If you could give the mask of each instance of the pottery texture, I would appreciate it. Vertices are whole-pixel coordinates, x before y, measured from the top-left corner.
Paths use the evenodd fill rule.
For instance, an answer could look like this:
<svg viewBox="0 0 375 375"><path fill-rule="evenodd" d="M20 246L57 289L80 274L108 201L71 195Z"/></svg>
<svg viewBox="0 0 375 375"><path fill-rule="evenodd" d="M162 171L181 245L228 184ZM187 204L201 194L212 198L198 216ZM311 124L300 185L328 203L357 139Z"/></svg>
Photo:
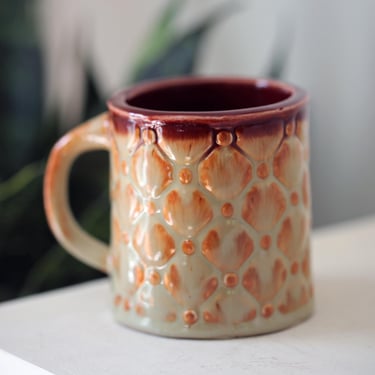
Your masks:
<svg viewBox="0 0 375 375"><path fill-rule="evenodd" d="M107 271L112 275L114 312L118 321L138 329L169 336L206 338L249 335L281 329L307 317L312 311L313 290L310 272L310 202L308 124L304 109L289 118L275 117L256 124L240 124L236 126L197 124L148 124L134 117L124 118L112 113L109 128L111 163L112 239Z"/></svg>
<svg viewBox="0 0 375 375"><path fill-rule="evenodd" d="M48 222L58 241L73 255L82 261L109 274L113 291L112 305L116 319L130 327L165 336L199 338L215 338L245 336L278 330L299 322L310 315L313 307L313 289L310 271L310 248L311 206L310 199L307 97L303 90L281 82L259 79L186 77L140 84L116 94L107 102L109 111L70 131L56 143L48 160L44 182L44 201ZM68 191L69 172L74 161L81 153L97 149L104 149L110 152L111 242L109 247L86 233L75 220L69 206Z"/></svg>

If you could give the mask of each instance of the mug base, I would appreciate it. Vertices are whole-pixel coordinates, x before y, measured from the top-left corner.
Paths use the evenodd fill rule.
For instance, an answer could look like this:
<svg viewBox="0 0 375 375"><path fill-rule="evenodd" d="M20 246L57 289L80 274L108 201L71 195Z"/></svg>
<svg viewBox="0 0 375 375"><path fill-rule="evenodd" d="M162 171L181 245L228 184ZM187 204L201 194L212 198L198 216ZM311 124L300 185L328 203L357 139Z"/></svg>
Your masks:
<svg viewBox="0 0 375 375"><path fill-rule="evenodd" d="M309 302L295 311L283 314L277 311L270 317L266 318L259 316L250 321L236 324L212 323L201 321L189 326L184 324L180 321L170 322L160 322L157 324L148 317L141 317L129 311L125 312L119 309L114 309L114 317L117 322L130 328L147 333L166 337L196 339L228 339L240 337L246 337L269 333L279 331L293 326L307 319L312 315L314 308L314 303L312 299Z"/></svg>

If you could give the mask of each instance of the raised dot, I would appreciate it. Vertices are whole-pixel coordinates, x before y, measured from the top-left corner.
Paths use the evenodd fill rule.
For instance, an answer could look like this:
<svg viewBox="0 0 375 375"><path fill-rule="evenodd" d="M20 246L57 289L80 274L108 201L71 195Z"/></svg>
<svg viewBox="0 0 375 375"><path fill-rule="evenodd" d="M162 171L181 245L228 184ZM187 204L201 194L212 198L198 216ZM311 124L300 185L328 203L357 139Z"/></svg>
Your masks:
<svg viewBox="0 0 375 375"><path fill-rule="evenodd" d="M296 192L292 192L290 196L290 198L292 205L296 206L297 204L298 206L299 198L298 193Z"/></svg>
<svg viewBox="0 0 375 375"><path fill-rule="evenodd" d="M299 265L298 262L293 262L291 266L291 269L290 270L293 275L297 274L299 269Z"/></svg>
<svg viewBox="0 0 375 375"><path fill-rule="evenodd" d="M122 299L121 295L116 295L114 299L114 305L116 306L120 305L120 304L122 300Z"/></svg>
<svg viewBox="0 0 375 375"><path fill-rule="evenodd" d="M295 126L294 122L291 122L286 125L286 131L285 129L287 136L292 136L294 134L295 130Z"/></svg>
<svg viewBox="0 0 375 375"><path fill-rule="evenodd" d="M228 131L221 131L217 134L216 139L216 143L221 146L227 146L231 144L233 140L233 135Z"/></svg>
<svg viewBox="0 0 375 375"><path fill-rule="evenodd" d="M270 235L263 235L260 241L260 245L262 249L267 250L270 248L272 240Z"/></svg>
<svg viewBox="0 0 375 375"><path fill-rule="evenodd" d="M156 141L156 135L153 129L147 128L148 129L144 129L142 133L142 138L144 142L144 143L149 145L155 143Z"/></svg>
<svg viewBox="0 0 375 375"><path fill-rule="evenodd" d="M149 276L149 280L152 285L156 285L160 284L161 279L160 275L157 271L153 270L153 272L152 270Z"/></svg>
<svg viewBox="0 0 375 375"><path fill-rule="evenodd" d="M191 325L197 322L198 318L198 317L197 313L193 310L188 310L184 312L183 316L184 320L187 325Z"/></svg>
<svg viewBox="0 0 375 375"><path fill-rule="evenodd" d="M189 184L192 180L192 172L187 168L183 168L179 173L179 179L182 184Z"/></svg>
<svg viewBox="0 0 375 375"><path fill-rule="evenodd" d="M264 179L268 177L269 173L269 169L267 164L265 163L261 163L257 168L257 176L262 179Z"/></svg>
<svg viewBox="0 0 375 375"><path fill-rule="evenodd" d="M222 205L221 212L224 217L231 217L233 214L233 207L231 203L226 203Z"/></svg>
<svg viewBox="0 0 375 375"><path fill-rule="evenodd" d="M230 288L234 288L238 283L238 278L237 274L233 273L226 273L224 277L224 283L226 287Z"/></svg>
<svg viewBox="0 0 375 375"><path fill-rule="evenodd" d="M172 312L171 312L167 314L165 319L166 319L167 322L174 322L176 319L176 314Z"/></svg>
<svg viewBox="0 0 375 375"><path fill-rule="evenodd" d="M129 311L131 307L130 302L128 299L125 299L123 305L125 311Z"/></svg>
<svg viewBox="0 0 375 375"><path fill-rule="evenodd" d="M262 316L265 318L267 318L271 317L274 311L274 309L272 305L271 304L267 304L263 306L262 311Z"/></svg>
<svg viewBox="0 0 375 375"><path fill-rule="evenodd" d="M183 252L187 255L191 255L195 252L195 248L194 243L190 240L185 240L182 245Z"/></svg>

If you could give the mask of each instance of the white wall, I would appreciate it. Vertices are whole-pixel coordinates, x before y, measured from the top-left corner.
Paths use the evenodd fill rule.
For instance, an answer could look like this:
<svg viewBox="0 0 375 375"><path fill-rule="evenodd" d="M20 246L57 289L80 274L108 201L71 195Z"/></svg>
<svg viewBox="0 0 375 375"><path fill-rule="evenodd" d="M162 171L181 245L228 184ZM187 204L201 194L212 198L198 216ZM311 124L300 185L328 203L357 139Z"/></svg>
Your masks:
<svg viewBox="0 0 375 375"><path fill-rule="evenodd" d="M305 87L311 94L312 181L315 224L320 225L361 215L375 212L375 133L375 44L374 1L318 0L311 1L291 0L253 0L249 1L237 1L243 7L213 29L207 39L200 58L199 73L210 74L265 75L274 52L284 41L289 42L291 50L284 78ZM46 60L49 67L46 89L51 104L58 102L63 116L72 124L78 118L82 99L82 74L81 57L85 55L97 74L100 88L104 96L123 85L130 71L138 47L144 39L150 24L155 21L161 8L166 4L168 0L108 1L70 0L60 1L40 0L41 12L41 28L46 48ZM212 0L188 0L176 23L177 30L183 30L226 1Z"/></svg>

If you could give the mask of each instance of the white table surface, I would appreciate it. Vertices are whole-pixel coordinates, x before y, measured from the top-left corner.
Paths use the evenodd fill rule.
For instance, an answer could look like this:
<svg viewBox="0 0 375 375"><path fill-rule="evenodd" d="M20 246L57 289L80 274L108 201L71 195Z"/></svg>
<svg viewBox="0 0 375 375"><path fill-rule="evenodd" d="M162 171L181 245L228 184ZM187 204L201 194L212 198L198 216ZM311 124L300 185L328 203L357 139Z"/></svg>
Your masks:
<svg viewBox="0 0 375 375"><path fill-rule="evenodd" d="M209 341L168 339L137 332L119 325L112 320L109 304L109 288L107 280L98 281L1 304L0 309L0 348L55 374L75 374L80 375L111 374L172 374L176 375L225 374L375 374L375 217L345 223L314 232L313 239L313 263L315 279L316 311L313 317L298 326L276 333L260 336L240 339ZM0 355L0 374L3 363Z"/></svg>

